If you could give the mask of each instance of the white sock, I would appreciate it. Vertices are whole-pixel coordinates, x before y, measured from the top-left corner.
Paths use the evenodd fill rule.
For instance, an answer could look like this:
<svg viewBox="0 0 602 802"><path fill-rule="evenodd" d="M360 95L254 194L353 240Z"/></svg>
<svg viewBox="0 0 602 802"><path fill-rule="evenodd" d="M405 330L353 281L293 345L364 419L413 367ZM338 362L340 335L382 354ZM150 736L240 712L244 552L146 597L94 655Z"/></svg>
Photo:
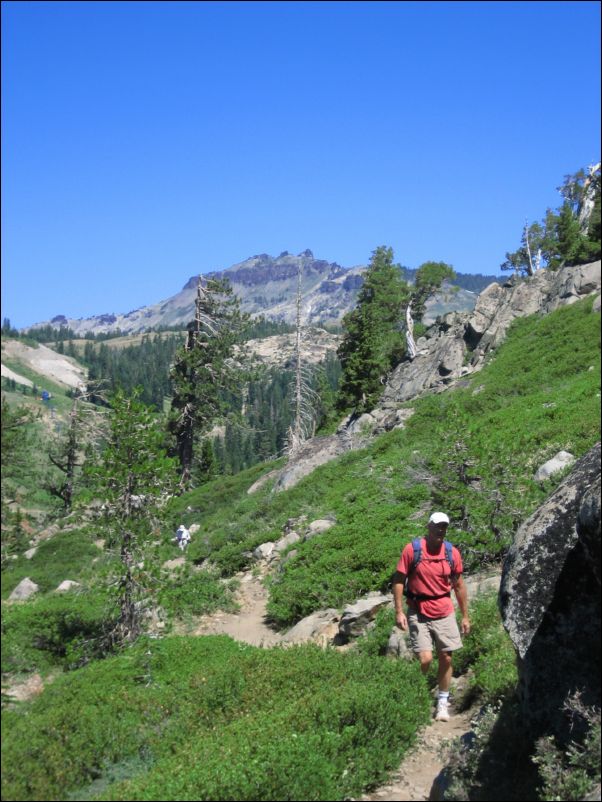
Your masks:
<svg viewBox="0 0 602 802"><path fill-rule="evenodd" d="M448 702L449 700L449 691L439 691L438 694L438 700L441 701Z"/></svg>

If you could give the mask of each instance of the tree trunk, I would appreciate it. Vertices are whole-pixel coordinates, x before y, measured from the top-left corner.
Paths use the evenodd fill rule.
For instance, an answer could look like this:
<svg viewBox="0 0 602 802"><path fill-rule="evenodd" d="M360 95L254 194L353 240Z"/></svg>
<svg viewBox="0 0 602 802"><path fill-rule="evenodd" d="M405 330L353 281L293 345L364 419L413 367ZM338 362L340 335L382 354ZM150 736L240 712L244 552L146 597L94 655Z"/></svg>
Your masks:
<svg viewBox="0 0 602 802"><path fill-rule="evenodd" d="M411 303L409 303L406 310L406 341L408 356L411 362L417 356L417 350L413 335L414 325L411 313Z"/></svg>

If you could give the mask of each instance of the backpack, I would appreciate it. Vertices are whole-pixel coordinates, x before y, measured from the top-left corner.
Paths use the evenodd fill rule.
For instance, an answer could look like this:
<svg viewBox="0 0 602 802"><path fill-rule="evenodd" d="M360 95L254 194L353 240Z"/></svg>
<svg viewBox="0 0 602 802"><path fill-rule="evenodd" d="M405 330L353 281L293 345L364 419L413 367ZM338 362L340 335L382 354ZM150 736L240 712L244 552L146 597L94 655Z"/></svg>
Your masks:
<svg viewBox="0 0 602 802"><path fill-rule="evenodd" d="M409 589L409 577L413 574L422 558L421 538L416 538L412 541L413 555L413 560L407 575L404 591L404 595L409 599L419 601L439 599L451 595L451 591L434 596L429 596L425 594L414 594ZM455 575L455 563L453 557L452 544L445 539L443 543L445 550L445 558L449 564L451 570L450 581Z"/></svg>

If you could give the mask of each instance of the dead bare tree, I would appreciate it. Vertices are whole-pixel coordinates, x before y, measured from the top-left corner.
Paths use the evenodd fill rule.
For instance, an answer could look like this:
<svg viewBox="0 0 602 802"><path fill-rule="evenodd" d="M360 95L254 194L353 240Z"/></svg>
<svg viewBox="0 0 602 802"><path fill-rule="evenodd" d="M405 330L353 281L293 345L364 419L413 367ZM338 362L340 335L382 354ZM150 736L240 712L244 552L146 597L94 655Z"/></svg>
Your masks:
<svg viewBox="0 0 602 802"><path fill-rule="evenodd" d="M75 391L65 437L54 443L48 455L50 461L63 475L63 479L59 482L51 478L46 485L48 492L62 501L64 513L68 513L72 507L77 471L83 464L83 456L86 446L100 440L102 428L103 411L90 403L92 398L97 399L104 397L102 392L103 382L94 382Z"/></svg>
<svg viewBox="0 0 602 802"><path fill-rule="evenodd" d="M408 359L409 358L411 362L416 356L417 350L413 334L414 328L414 324L411 312L411 302L409 302L406 311L406 342Z"/></svg>
<svg viewBox="0 0 602 802"><path fill-rule="evenodd" d="M578 216L580 231L583 235L587 233L590 223L590 219L595 205L596 195L599 191L600 187L600 174L601 162L588 166L588 175L583 184L583 194Z"/></svg>
<svg viewBox="0 0 602 802"><path fill-rule="evenodd" d="M299 264L297 276L296 313L296 331L294 355L295 370L293 398L294 419L288 430L285 447L285 451L289 459L294 456L302 444L315 433L315 421L318 396L311 386L311 371L302 363L302 334L301 311L301 264Z"/></svg>

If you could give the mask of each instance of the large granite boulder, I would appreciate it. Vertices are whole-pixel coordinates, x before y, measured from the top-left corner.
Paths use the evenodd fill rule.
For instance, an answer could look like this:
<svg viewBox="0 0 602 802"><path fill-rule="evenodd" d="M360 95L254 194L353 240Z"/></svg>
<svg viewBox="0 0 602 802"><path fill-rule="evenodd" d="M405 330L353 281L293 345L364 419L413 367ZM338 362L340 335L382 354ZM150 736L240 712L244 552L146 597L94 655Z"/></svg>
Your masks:
<svg viewBox="0 0 602 802"><path fill-rule="evenodd" d="M575 736L576 722L566 713L565 704L575 693L580 693L583 704L600 706L600 443L577 462L571 472L548 499L520 528L504 564L499 596L502 619L517 651L519 671L519 689L525 720L533 734L551 733L564 742Z"/></svg>

